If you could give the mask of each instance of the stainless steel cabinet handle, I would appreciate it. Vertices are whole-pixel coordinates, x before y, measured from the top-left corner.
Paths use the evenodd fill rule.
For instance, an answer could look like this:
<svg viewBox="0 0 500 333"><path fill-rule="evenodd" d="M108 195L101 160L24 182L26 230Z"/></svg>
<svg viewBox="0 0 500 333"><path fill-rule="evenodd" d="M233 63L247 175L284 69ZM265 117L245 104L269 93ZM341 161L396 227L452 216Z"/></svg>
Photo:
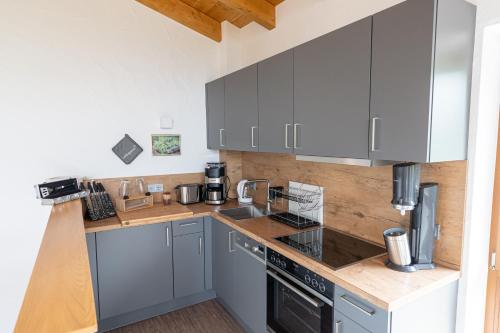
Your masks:
<svg viewBox="0 0 500 333"><path fill-rule="evenodd" d="M379 117L373 117L372 119L371 138L371 151L378 151L379 149L380 148L376 148L376 122L382 118Z"/></svg>
<svg viewBox="0 0 500 333"><path fill-rule="evenodd" d="M199 237L199 255L201 255L202 251L202 237Z"/></svg>
<svg viewBox="0 0 500 333"><path fill-rule="evenodd" d="M335 333L342 333L343 323L342 321L336 321L335 324Z"/></svg>
<svg viewBox="0 0 500 333"><path fill-rule="evenodd" d="M235 233L235 231L230 231L228 234L228 243L229 241L228 247L229 253L231 253L237 251L233 248L232 235L236 234Z"/></svg>
<svg viewBox="0 0 500 333"><path fill-rule="evenodd" d="M252 126L251 129L251 146L252 148L256 148L257 147L254 143L254 139L255 135L254 136L254 131L257 127L256 126Z"/></svg>
<svg viewBox="0 0 500 333"><path fill-rule="evenodd" d="M317 308L321 308L324 304L323 302L319 301L316 300L310 297L297 288L286 281L280 277L275 273L267 269L266 273L292 291L306 301L312 305Z"/></svg>
<svg viewBox="0 0 500 333"><path fill-rule="evenodd" d="M166 243L167 247L170 247L170 242L169 238L170 240L169 233L169 226L167 226L166 229Z"/></svg>
<svg viewBox="0 0 500 333"><path fill-rule="evenodd" d="M220 142L220 146L223 147L224 147L223 139L223 135L224 129L220 129L219 132Z"/></svg>
<svg viewBox="0 0 500 333"><path fill-rule="evenodd" d="M198 222L190 222L192 223L188 223L180 224L180 227L186 227L198 224Z"/></svg>
<svg viewBox="0 0 500 333"><path fill-rule="evenodd" d="M289 130L288 130L290 126L292 125L287 123L286 125L285 123L285 149L288 149L293 148L289 146L288 134Z"/></svg>
<svg viewBox="0 0 500 333"><path fill-rule="evenodd" d="M294 149L300 149L299 145L298 144L298 134L297 136L298 131L298 127L301 126L302 126L302 124L296 123L294 125Z"/></svg>
<svg viewBox="0 0 500 333"><path fill-rule="evenodd" d="M342 295L341 298L342 299L346 302L360 311L365 314L369 316L373 316L375 313L375 311L373 310L367 310L356 304L355 303L348 295Z"/></svg>

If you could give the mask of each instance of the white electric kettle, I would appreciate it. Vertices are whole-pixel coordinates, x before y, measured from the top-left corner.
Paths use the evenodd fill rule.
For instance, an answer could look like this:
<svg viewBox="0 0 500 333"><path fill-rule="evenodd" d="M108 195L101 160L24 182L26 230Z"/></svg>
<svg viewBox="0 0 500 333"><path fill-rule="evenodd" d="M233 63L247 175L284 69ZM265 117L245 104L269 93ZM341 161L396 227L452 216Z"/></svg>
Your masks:
<svg viewBox="0 0 500 333"><path fill-rule="evenodd" d="M239 182L237 186L238 202L244 204L250 204L253 202L253 198L251 197L247 197L246 188L245 184L249 181L245 179Z"/></svg>

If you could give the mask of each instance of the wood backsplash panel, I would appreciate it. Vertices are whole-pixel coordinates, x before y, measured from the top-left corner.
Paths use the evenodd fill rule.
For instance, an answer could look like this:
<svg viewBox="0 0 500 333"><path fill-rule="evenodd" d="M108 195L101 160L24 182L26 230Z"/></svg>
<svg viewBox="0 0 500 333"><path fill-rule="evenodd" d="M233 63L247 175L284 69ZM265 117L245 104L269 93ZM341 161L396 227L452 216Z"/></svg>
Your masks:
<svg viewBox="0 0 500 333"><path fill-rule="evenodd" d="M242 177L247 179L258 178L270 178L273 185L287 185L289 180L318 185L325 187L324 202L324 224L329 226L378 243L383 244L383 231L392 227L408 227L410 213L403 216L391 206L392 192L392 167L388 166L371 168L324 163L297 161L294 156L285 154L251 153L245 152L242 156ZM461 161L444 163L426 164L422 166L422 181L439 183L437 223L441 224L441 238L436 244L436 262L459 269L461 259L462 237L463 229L467 162Z"/></svg>
<svg viewBox="0 0 500 333"><path fill-rule="evenodd" d="M199 183L204 184L204 173L188 173L184 174L159 175L153 176L129 177L100 179L105 188L114 202L118 196L120 183L122 179L126 179L130 181L131 191L132 195L135 191L135 182L137 178L143 178L147 189L147 184L163 184L164 191L172 192L172 200L176 200L175 191L174 189L177 185L182 184ZM154 201L156 203L162 202L162 193L153 193Z"/></svg>
<svg viewBox="0 0 500 333"><path fill-rule="evenodd" d="M237 192L236 190L238 182L242 179L242 152L238 151L227 151L223 150L219 152L220 160L222 162L226 162L226 173L230 180L231 186L230 185L229 198L237 198Z"/></svg>

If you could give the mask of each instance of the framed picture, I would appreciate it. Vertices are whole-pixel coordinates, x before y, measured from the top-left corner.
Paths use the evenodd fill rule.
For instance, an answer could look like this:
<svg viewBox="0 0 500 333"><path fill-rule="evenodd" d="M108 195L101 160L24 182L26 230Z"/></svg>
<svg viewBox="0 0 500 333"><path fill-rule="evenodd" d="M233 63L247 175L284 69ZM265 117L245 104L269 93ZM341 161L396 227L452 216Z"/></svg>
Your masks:
<svg viewBox="0 0 500 333"><path fill-rule="evenodd" d="M174 134L152 134L152 152L153 156L173 156L181 154L181 139L180 135Z"/></svg>

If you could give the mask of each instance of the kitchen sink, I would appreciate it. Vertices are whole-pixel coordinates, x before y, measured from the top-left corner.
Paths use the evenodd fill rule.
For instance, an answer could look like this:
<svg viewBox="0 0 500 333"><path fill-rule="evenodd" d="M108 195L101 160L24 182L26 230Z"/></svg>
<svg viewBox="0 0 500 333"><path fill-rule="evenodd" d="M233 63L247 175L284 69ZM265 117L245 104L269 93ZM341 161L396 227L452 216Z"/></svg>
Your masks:
<svg viewBox="0 0 500 333"><path fill-rule="evenodd" d="M253 205L248 205L250 206L245 206L241 207L222 210L218 212L223 215L231 218L235 220L241 220L260 217L266 216L266 209L264 208L257 207Z"/></svg>

